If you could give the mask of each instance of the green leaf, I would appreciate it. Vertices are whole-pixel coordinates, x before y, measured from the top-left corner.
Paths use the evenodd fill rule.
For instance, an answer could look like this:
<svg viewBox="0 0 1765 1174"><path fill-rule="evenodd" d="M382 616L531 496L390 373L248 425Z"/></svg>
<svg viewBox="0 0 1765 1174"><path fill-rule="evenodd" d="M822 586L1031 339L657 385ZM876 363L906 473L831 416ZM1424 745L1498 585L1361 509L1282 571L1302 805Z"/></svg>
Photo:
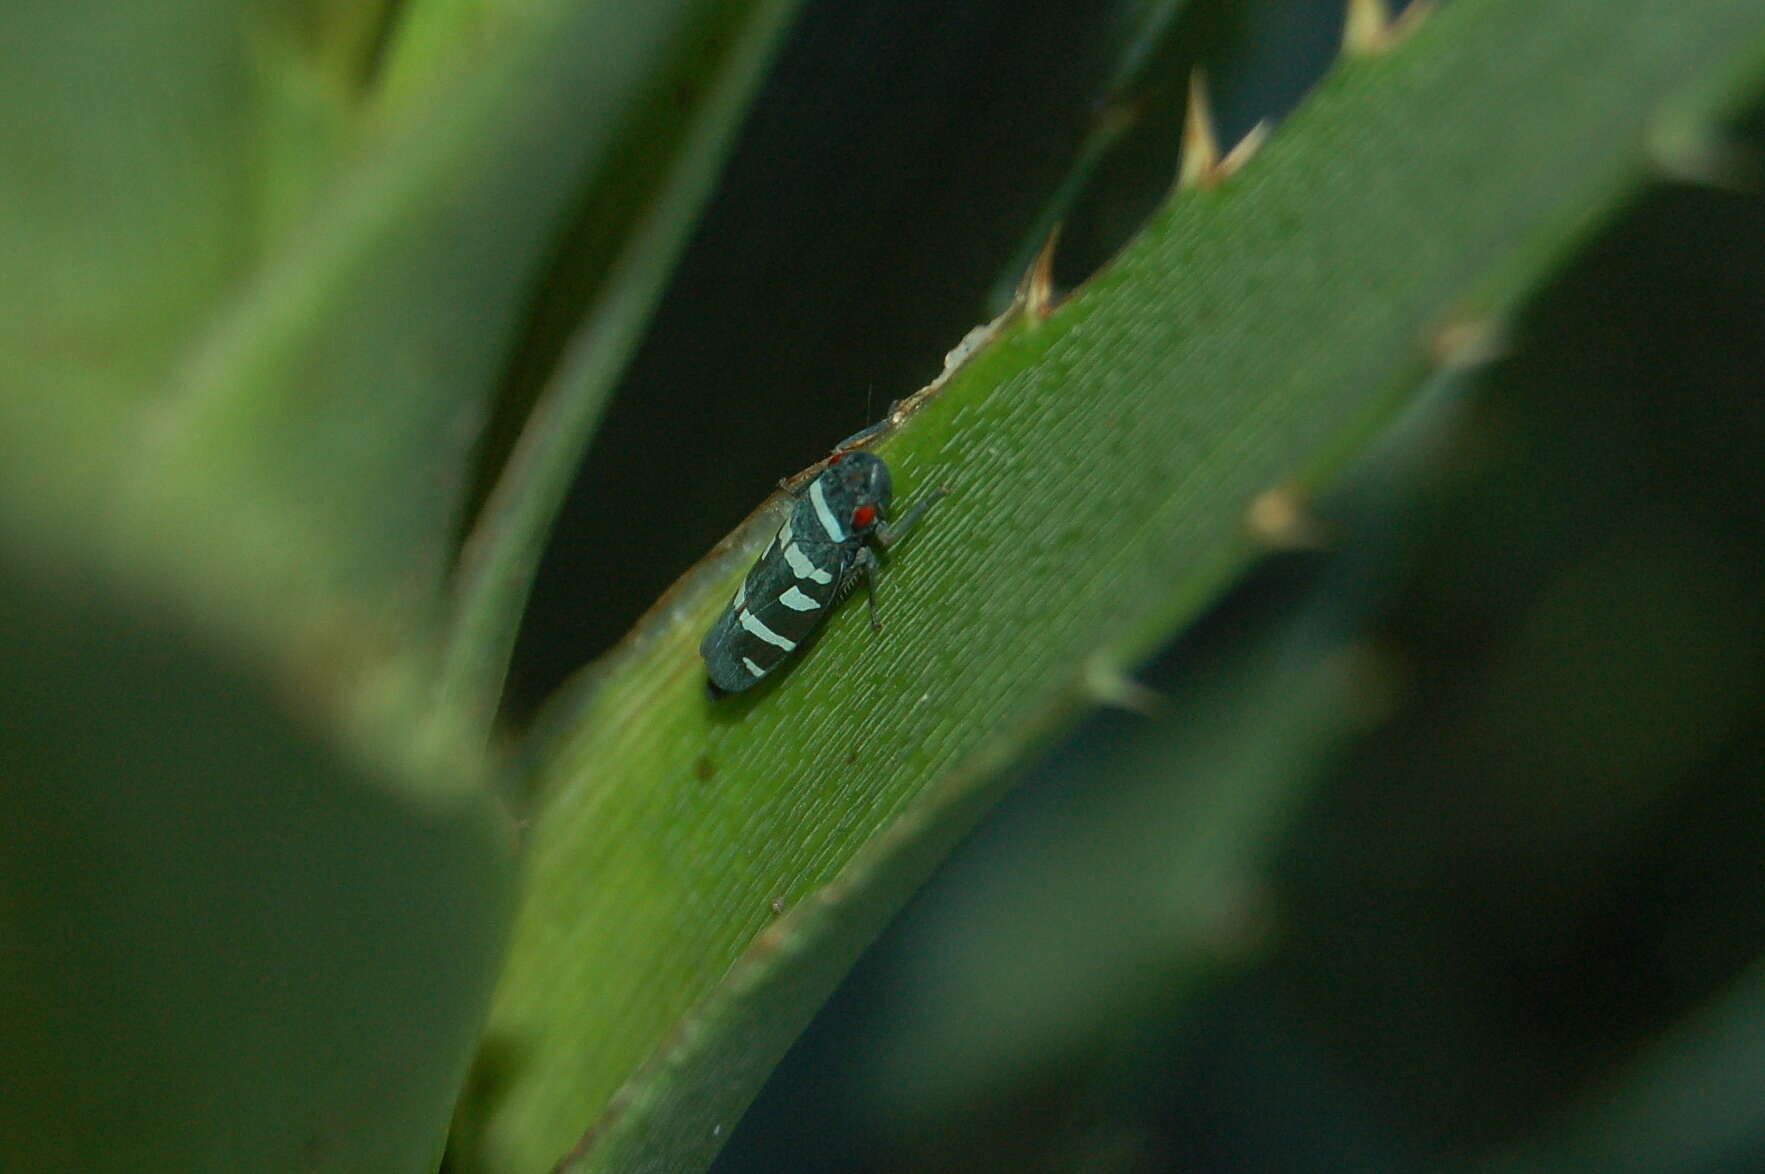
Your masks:
<svg viewBox="0 0 1765 1174"><path fill-rule="evenodd" d="M1248 964L1271 937L1267 911L1258 909L1258 882L1300 807L1343 742L1363 727L1369 698L1384 684L1377 664L1342 641L1340 603L1327 584L1293 613L1249 633L1159 706L1160 715L1072 766L1069 795L1110 795L1109 804L1068 806L1054 828L1038 823L1014 855L1022 870L954 894L933 938L1012 943L1010 951L930 950L925 971L903 974L903 987L923 990L877 1046L863 1077L877 1117L938 1128L970 1109L1007 1102L1012 1092L1130 1046L1127 1038L1221 972Z"/></svg>
<svg viewBox="0 0 1765 1174"><path fill-rule="evenodd" d="M410 786L405 764L318 738L282 696L167 616L104 590L89 566L21 562L0 544L0 684L8 708L0 739L0 1035L0 1170L53 1174L221 1171L417 1173L431 1169L496 975L516 886L512 827L472 772L431 766L424 787Z"/></svg>
<svg viewBox="0 0 1765 1174"><path fill-rule="evenodd" d="M700 1170L773 1062L875 928L993 796L997 771L1108 689L1114 671L1189 619L1255 552L1244 520L1253 500L1275 485L1321 483L1364 446L1457 323L1504 309L1650 173L1644 141L1668 112L1697 121L1715 101L1756 90L1765 64L1765 3L1456 0L1393 52L1337 69L1242 174L1218 191L1182 194L1115 263L1048 319L1005 330L882 444L904 504L942 483L954 490L896 556L883 588L886 631L875 637L848 607L777 683L714 705L703 699L696 643L782 515L775 499L679 585L553 714L532 759L539 803L532 825L527 892L487 1038L489 1065L457 1135L462 1168L502 1173L546 1169L568 1152L572 1169Z"/></svg>
<svg viewBox="0 0 1765 1174"><path fill-rule="evenodd" d="M1748 1168L1757 1155L1765 1113L1753 1091L1765 1075L1765 960L1755 960L1734 982L1668 1028L1640 1054L1629 1058L1540 1134L1493 1156L1465 1164L1474 1174L1542 1174L1547 1171L1594 1170L1625 1174L1670 1169L1740 1170Z"/></svg>
<svg viewBox="0 0 1765 1174"><path fill-rule="evenodd" d="M0 616L8 719L1 744L2 1077L0 1167L36 1170L426 1170L437 1157L511 917L514 837L480 754L453 736L469 711L481 740L506 647L477 657L437 728L415 721L413 697L424 703L476 483L501 473L481 425L511 383L510 355L565 362L539 421L545 458L516 461L516 502L489 536L502 577L462 611L474 623L510 627L524 590L505 553L528 557L554 495L689 228L733 124L791 2L614 5L542 0L428 38L419 54L383 18L432 16L431 7L290 0L178 0L159 6L24 3L0 13L0 35L17 64L0 77L0 383ZM582 337L548 351L545 326L579 329Z"/></svg>
<svg viewBox="0 0 1765 1174"><path fill-rule="evenodd" d="M556 355L547 352L543 335L534 341L547 361L527 359L536 398L468 538L455 590L440 693L446 711L469 710L481 733L490 726L528 590L553 516L567 491L590 435L719 171L727 142L796 3L792 0L750 4L740 15L729 5L714 10L730 27L699 32L699 39L715 43L673 64L682 74L672 82L698 95L685 113L670 105L661 126L653 119L628 133L619 165L605 168L605 192L584 215L557 271L545 316L559 323Z"/></svg>
<svg viewBox="0 0 1765 1174"><path fill-rule="evenodd" d="M387 34L388 89L363 76L367 22L327 3L236 6L187 1L123 19L24 5L0 29L30 65L0 90L0 146L32 163L0 180L0 212L23 247L0 255L0 287L8 291L0 420L7 438L1 497L50 528L80 527L166 580L212 622L285 654L324 659L337 679L434 640L449 618L448 586L480 482L494 484L507 453L482 438L504 388L546 382L553 359L564 365L541 403L541 457L525 453L492 523L460 623L494 632L466 649L465 704L489 710L524 584L527 553L670 266L771 43L794 6L788 0L607 6L548 0L457 22L445 46L429 4Z"/></svg>
<svg viewBox="0 0 1765 1174"><path fill-rule="evenodd" d="M159 399L195 321L243 279L261 238L257 135L269 102L247 41L276 5L195 0L126 8L80 0L69 4L24 0L0 10L0 38L9 48L9 67L0 73L0 152L10 163L0 171L0 219L7 245L0 253L0 480L11 510L93 508L139 433L145 406ZM282 131L298 120L308 141L320 133L283 107Z"/></svg>

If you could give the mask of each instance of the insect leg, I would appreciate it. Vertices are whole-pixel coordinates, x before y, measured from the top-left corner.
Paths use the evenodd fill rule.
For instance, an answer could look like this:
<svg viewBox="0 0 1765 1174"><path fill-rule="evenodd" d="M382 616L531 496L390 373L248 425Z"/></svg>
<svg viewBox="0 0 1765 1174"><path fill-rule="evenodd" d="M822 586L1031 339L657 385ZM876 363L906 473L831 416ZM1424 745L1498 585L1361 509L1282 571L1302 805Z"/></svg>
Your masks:
<svg viewBox="0 0 1765 1174"><path fill-rule="evenodd" d="M848 574L854 578L861 573L865 576L870 624L872 631L880 631L882 625L878 616L877 603L877 587L879 579L879 559L867 545L859 548L851 568Z"/></svg>
<svg viewBox="0 0 1765 1174"><path fill-rule="evenodd" d="M924 514L931 506L949 492L948 487L940 487L915 505L896 523L879 525L871 533L886 550L900 539Z"/></svg>

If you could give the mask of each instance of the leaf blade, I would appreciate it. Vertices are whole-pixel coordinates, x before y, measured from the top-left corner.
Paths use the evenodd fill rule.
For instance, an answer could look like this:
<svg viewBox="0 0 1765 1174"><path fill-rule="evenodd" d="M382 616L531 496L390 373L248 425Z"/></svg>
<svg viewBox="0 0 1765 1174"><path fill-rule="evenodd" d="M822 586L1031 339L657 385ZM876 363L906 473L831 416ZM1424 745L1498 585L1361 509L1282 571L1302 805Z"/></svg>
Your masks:
<svg viewBox="0 0 1765 1174"><path fill-rule="evenodd" d="M578 1166L694 1169L704 1126L738 1110L753 1089L737 1081L672 1124L642 1113L708 1068L670 1066L679 1042L706 1030L689 1064L739 1066L737 1052L788 1045L789 1024L764 1042L697 1019L695 1008L720 1005L731 966L766 965L772 904L858 883L882 911L912 887L914 844L947 842L986 802L991 774L1086 703L1088 670L1136 656L1191 615L1255 552L1243 525L1248 505L1272 485L1321 481L1359 450L1427 364L1429 333L1460 313L1496 311L1541 274L1648 173L1642 134L1664 100L1710 69L1758 83L1762 7L1555 4L1547 21L1516 0L1459 0L1391 55L1339 69L1232 184L1177 201L1121 259L1045 323L1001 336L883 445L904 503L946 481L955 491L896 558L886 585L888 630L870 641L850 608L769 693L711 709L698 697L697 639L777 520L774 504L683 581L552 721L561 733L538 754L542 795L530 858L530 887L491 1030L525 1060L478 1119L485 1170L541 1169L605 1114ZM870 844L891 845L863 879L841 870ZM821 991L836 981L846 953L830 944Z"/></svg>

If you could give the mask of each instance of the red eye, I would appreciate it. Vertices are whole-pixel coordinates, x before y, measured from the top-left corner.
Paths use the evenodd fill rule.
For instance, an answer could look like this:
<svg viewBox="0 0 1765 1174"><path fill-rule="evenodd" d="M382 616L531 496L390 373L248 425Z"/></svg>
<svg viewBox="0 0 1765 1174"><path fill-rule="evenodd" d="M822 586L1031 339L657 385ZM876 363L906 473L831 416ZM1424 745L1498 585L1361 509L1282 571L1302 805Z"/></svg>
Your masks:
<svg viewBox="0 0 1765 1174"><path fill-rule="evenodd" d="M876 519L876 510L873 506L865 505L856 508L852 515L852 525L854 529L863 529L872 525Z"/></svg>
<svg viewBox="0 0 1765 1174"><path fill-rule="evenodd" d="M835 465L839 463L845 458L846 454L843 450L831 456L828 462L829 465Z"/></svg>

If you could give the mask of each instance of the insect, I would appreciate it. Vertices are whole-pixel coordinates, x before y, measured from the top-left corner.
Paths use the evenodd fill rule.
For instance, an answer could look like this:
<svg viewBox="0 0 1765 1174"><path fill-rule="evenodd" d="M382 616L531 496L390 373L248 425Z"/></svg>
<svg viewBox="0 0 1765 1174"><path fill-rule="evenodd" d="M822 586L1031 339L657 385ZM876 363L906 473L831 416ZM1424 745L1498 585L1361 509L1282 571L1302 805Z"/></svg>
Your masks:
<svg viewBox="0 0 1765 1174"><path fill-rule="evenodd" d="M891 474L884 460L866 451L837 452L822 472L798 491L789 516L751 569L728 606L701 642L700 652L707 665L711 698L747 689L769 674L823 622L830 610L850 594L862 576L868 585L871 629L881 629L876 610L876 589L879 561L869 542L887 548L900 539L947 490L940 489L913 507L892 527L886 517L892 498Z"/></svg>

